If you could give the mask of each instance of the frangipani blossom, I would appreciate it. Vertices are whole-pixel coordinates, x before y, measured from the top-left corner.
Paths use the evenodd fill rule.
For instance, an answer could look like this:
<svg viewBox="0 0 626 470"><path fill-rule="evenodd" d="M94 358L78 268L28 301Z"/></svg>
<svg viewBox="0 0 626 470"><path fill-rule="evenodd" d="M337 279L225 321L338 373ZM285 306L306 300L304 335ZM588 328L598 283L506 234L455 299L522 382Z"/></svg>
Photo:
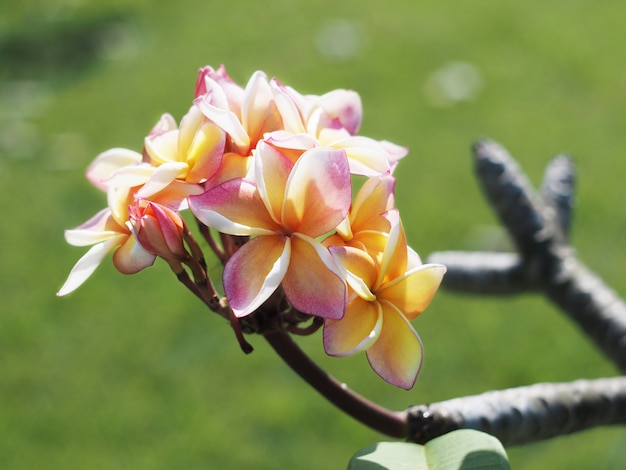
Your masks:
<svg viewBox="0 0 626 470"><path fill-rule="evenodd" d="M360 136L344 136L345 130L333 132L334 139L325 139L326 134L322 133L321 140L309 134L292 134L286 131L276 131L265 135L264 140L278 148L285 154L289 154L291 159L295 160L305 151L317 147L337 149L345 151L348 159L351 174L369 176L375 176L391 172L395 163L391 161L386 149L378 141Z"/></svg>
<svg viewBox="0 0 626 470"><path fill-rule="evenodd" d="M303 95L273 78L269 80L263 72L258 71L253 74L244 89L233 82L222 66L216 71L208 66L200 70L196 88L196 105L206 118L213 122L227 133L231 142L226 149L244 156L249 156L259 140L272 141L273 145L287 150L304 152L315 147L325 147L345 150L349 160L351 173L372 176L392 171L398 160L408 152L405 148L384 141L380 142L357 134L362 122L362 106L360 96L352 90L337 89L320 96L312 95Z"/></svg>
<svg viewBox="0 0 626 470"><path fill-rule="evenodd" d="M89 278L103 259L111 252L115 250L113 257L113 262L117 270L125 274L134 274L154 263L156 255L145 250L137 241L127 226L118 224L112 214L110 209L104 209L79 227L65 232L66 241L70 244L76 246L86 246L93 245L84 256L80 258L73 268L64 284L57 293L58 296L63 296L75 290Z"/></svg>
<svg viewBox="0 0 626 470"><path fill-rule="evenodd" d="M143 161L143 156L139 153L132 150L121 148L113 148L99 154L89 166L86 172L87 179L96 187L108 192L109 206L115 215L118 211L112 206L122 206L121 212L126 213L126 205L134 200L127 197L132 191L134 198L156 200L161 203L177 209L186 208L185 201L188 195L201 193L203 189L200 185L180 179L188 174L189 163L180 161L168 161L157 166ZM164 117L155 128L163 128ZM111 198L116 195L114 203ZM120 221L121 226L125 223Z"/></svg>
<svg viewBox="0 0 626 470"><path fill-rule="evenodd" d="M340 320L326 319L324 326L324 345L326 353L333 356L347 356L365 350L369 362L374 371L389 383L405 389L412 388L422 366L422 341L410 323L427 307L439 286L446 268L436 264L414 265L416 259L409 255L403 230L399 221L392 227L387 240L387 245L380 261L373 259L367 252L351 246L334 246L329 248L348 272L347 282L351 289L351 293L344 317Z"/></svg>
<svg viewBox="0 0 626 470"><path fill-rule="evenodd" d="M200 194L203 190L200 185L175 180L184 162L173 162L156 167L141 161L141 154L125 149L115 148L100 154L88 168L86 177L97 187L107 191L107 207L76 229L66 231L65 236L68 243L75 246L93 246L74 266L58 295L66 295L77 288L88 279L108 253L114 251L113 262L117 270L125 274L134 274L153 264L157 255L165 254L154 249L155 243L151 244L152 251L141 245L133 232L129 208L133 207L134 219L140 218L141 210L134 204L141 204L152 209L151 203L158 203L162 213L166 213L171 220L177 220L174 211L186 207L186 197L193 194ZM170 235L165 235L173 251L175 243L170 229ZM152 229L151 240L155 240L157 236ZM152 202L147 204L144 198L150 198ZM161 228L172 229L164 223Z"/></svg>
<svg viewBox="0 0 626 470"><path fill-rule="evenodd" d="M318 146L344 149L348 157L352 174L371 176L384 173L395 168L397 161L408 153L407 149L386 141L380 141L357 135L362 119L362 105L359 95L352 90L336 89L321 96L309 95L303 96L293 89L282 84L273 78L270 84L274 92L275 101L281 113L285 125L284 129L292 134L305 134L311 136ZM277 145L286 148L297 148L289 146L295 141L288 139L277 139Z"/></svg>
<svg viewBox="0 0 626 470"><path fill-rule="evenodd" d="M277 108L267 77L263 72L257 71L251 76L242 94L225 73L213 72L206 69L201 69L197 87L195 104L204 115L227 133L230 138L232 146L230 150L243 156L249 156L252 150L265 133L279 130L284 128L282 117Z"/></svg>
<svg viewBox="0 0 626 470"><path fill-rule="evenodd" d="M204 117L201 112L196 106L192 106L187 113L181 120L179 128L170 128L174 118L166 114L160 122L168 123L159 129L155 129L145 138L144 148L149 163L156 167L170 163L179 163L175 178L192 183L199 183L211 178L219 170L224 152L226 139L224 131Z"/></svg>
<svg viewBox="0 0 626 470"><path fill-rule="evenodd" d="M311 95L302 95L292 88L284 85L275 78L270 81L270 86L274 94L275 101L284 120L290 126L285 126L285 130L294 133L305 133L317 137L323 129L345 130L349 135L356 135L361 125L362 119L362 106L360 96L352 90L336 89L321 96Z"/></svg>
<svg viewBox="0 0 626 470"><path fill-rule="evenodd" d="M253 73L244 88L233 81L223 66L216 70L207 66L199 70L192 104L178 124L172 115L164 113L144 139L141 153L117 147L101 153L87 169L88 181L107 194L107 208L64 236L71 245L92 247L76 264L57 295L71 293L91 275L106 255L113 252L113 265L122 273L133 274L154 263L157 256L165 259L180 280L213 310L219 296L209 278L201 249L179 214L188 207L202 224L199 231L224 264L223 282L227 303L219 299L219 313L229 315L240 338L237 319L255 312L261 317L279 305L292 331L311 333L320 323L301 329L299 311L324 319L323 347L331 356L346 356L364 350L373 369L388 382L408 390L414 384L422 363L422 342L410 323L427 307L440 283L446 267L424 263L408 245L394 201L395 179L391 176L408 149L386 141L359 135L363 117L362 100L353 90L339 89L320 95L304 95L259 71ZM352 174L368 177L352 202ZM213 239L211 230L219 232L222 247ZM229 239L228 234L245 238Z"/></svg>
<svg viewBox="0 0 626 470"><path fill-rule="evenodd" d="M240 248L226 264L223 276L225 292L231 306L238 318L250 314L262 305L281 284L290 304L300 311L325 318L341 318L344 312L347 288L337 265L327 249L316 239L337 227L347 214L351 198L350 176L347 159L344 152L330 149L314 149L304 153L295 164L271 146L260 141L255 154L255 181L240 179L230 180L198 196L190 196L190 209L200 221L224 233L254 237Z"/></svg>

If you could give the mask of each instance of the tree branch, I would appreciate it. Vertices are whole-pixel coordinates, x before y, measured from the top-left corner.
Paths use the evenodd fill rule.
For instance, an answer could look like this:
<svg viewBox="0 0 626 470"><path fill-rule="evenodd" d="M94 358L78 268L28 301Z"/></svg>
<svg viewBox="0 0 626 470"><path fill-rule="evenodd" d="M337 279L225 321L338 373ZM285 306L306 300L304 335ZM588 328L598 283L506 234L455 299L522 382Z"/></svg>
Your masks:
<svg viewBox="0 0 626 470"><path fill-rule="evenodd" d="M407 412L410 430L410 440L421 444L452 430L466 428L479 430L494 435L505 445L515 445L529 443L605 425L626 424L626 377L591 380L580 380L570 383L545 383L499 391L491 391L479 395L453 399L437 403L412 407Z"/></svg>
<svg viewBox="0 0 626 470"><path fill-rule="evenodd" d="M396 412L383 408L350 390L316 365L293 341L286 332L274 332L264 334L267 341L285 362L316 390L341 410L372 429L391 437L407 439L422 444L441 435L456 429L474 429L490 433L507 445L519 445L607 425L626 424L626 377L580 380L569 383L546 383L497 391L490 391L479 395L457 398L437 403L414 406L403 412Z"/></svg>
<svg viewBox="0 0 626 470"><path fill-rule="evenodd" d="M405 414L392 411L378 405L368 400L356 393L348 389L346 385L339 382L314 363L296 344L287 333L281 332L265 333L265 338L279 356L297 373L308 383L333 404L346 413L371 428L391 437L403 438L407 436L407 422Z"/></svg>
<svg viewBox="0 0 626 470"><path fill-rule="evenodd" d="M518 251L517 255L510 254L445 252L432 254L427 261L447 264L448 270L443 286L450 289L481 294L512 294L541 291L564 311L622 371L626 373L626 305L620 297L577 259L574 249L567 242L572 215L574 179L574 168L571 159L562 155L553 160L546 171L541 195L535 192L526 176L506 150L493 141L480 141L474 147L477 174L487 198L510 235Z"/></svg>

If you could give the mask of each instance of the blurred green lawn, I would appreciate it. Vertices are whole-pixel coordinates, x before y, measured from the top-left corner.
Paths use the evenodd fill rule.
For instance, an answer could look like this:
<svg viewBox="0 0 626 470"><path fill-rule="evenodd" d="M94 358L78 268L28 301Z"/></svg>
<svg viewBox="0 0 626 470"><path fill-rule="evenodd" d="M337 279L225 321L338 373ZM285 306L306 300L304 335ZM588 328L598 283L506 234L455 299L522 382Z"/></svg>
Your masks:
<svg viewBox="0 0 626 470"><path fill-rule="evenodd" d="M335 410L277 360L261 338L250 338L256 349L249 357L241 353L227 324L207 311L185 291L162 263L133 277L121 276L107 260L81 289L65 299L53 296L84 250L65 245L62 232L83 222L106 204L104 197L84 181L84 169L100 151L113 147L141 148L143 137L164 111L180 118L190 104L198 67L224 63L233 78L242 83L258 68L303 92L320 94L335 88L353 88L361 94L365 113L362 134L408 146L412 150L398 171L397 196L411 245L423 255L446 249L488 249L506 242L473 177L469 147L477 137L490 136L507 146L537 184L548 159L560 151L571 152L579 168L579 181L573 240L581 257L619 292L626 292L624 236L625 229L626 111L625 10L621 1L549 0L541 3L408 1L275 1L150 2L146 0L96 2L57 0L14 2L0 6L0 206L3 212L0 283L0 458L5 469L344 468L353 452L383 438ZM354 389L393 408L543 381L559 381L615 375L616 371L546 300L533 296L511 299L476 298L442 292L415 325L425 342L426 362L415 389L406 393L385 384L370 371L363 356L340 360L324 357L319 335L300 342L321 364ZM626 431L602 429L508 450L514 469L621 468L626 458ZM479 83L469 100L442 102L436 91L461 61Z"/></svg>

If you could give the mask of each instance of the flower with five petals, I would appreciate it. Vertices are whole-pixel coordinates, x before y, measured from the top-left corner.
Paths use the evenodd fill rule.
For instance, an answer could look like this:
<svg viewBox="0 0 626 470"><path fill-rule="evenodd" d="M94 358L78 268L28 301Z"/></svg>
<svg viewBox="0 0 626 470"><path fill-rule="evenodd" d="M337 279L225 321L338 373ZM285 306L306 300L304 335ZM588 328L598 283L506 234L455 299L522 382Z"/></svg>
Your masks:
<svg viewBox="0 0 626 470"><path fill-rule="evenodd" d="M347 281L351 291L344 316L341 320L326 319L324 325L324 347L327 354L342 357L365 351L372 369L387 382L405 389L412 388L421 369L423 350L419 336L410 323L427 307L439 286L445 271L445 266L434 264L423 264L408 249L402 225L397 217L390 217L394 223L388 235L386 247L379 261L371 257L366 251L350 246L333 246L329 248L348 272Z"/></svg>
<svg viewBox="0 0 626 470"><path fill-rule="evenodd" d="M345 151L317 148L306 152L294 163L270 145L260 142L255 151L255 181L239 178L228 181L200 195L190 197L190 208L199 220L223 233L254 237L240 248L226 264L223 275L225 293L234 312L239 318L250 314L262 305L280 285L292 306L302 312L326 318L341 318L344 313L346 298L346 285L335 260L317 238L335 229L347 214L351 200L350 174Z"/></svg>

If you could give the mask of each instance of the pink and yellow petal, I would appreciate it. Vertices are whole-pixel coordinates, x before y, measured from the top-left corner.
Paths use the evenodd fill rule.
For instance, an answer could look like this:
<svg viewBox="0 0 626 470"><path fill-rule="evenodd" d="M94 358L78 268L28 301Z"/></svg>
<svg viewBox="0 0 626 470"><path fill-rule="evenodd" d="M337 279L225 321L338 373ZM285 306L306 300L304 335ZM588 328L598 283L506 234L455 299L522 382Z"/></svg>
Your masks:
<svg viewBox="0 0 626 470"><path fill-rule="evenodd" d="M133 203L134 196L130 189L125 187L110 187L107 191L107 206L111 213L111 217L117 226L124 227L129 218L128 209L129 205Z"/></svg>
<svg viewBox="0 0 626 470"><path fill-rule="evenodd" d="M118 169L113 172L101 182L108 188L113 187L124 187L129 188L139 186L145 184L153 174L156 167L147 163L141 163L139 164L126 166Z"/></svg>
<svg viewBox="0 0 626 470"><path fill-rule="evenodd" d="M152 174L142 187L137 192L137 197L142 198L149 198L163 190L177 178L184 178L188 171L188 165L184 162L167 162L155 168L154 167Z"/></svg>
<svg viewBox="0 0 626 470"><path fill-rule="evenodd" d="M340 319L344 315L347 296L347 289L336 262L327 249L314 239L295 233L292 238L291 258L287 272L283 281L283 287L286 295L292 305L299 311L324 318Z"/></svg>
<svg viewBox="0 0 626 470"><path fill-rule="evenodd" d="M113 255L113 263L117 270L124 274L135 274L143 269L152 265L156 259L156 255L145 250L136 239L133 235L126 237L126 239L116 251Z"/></svg>
<svg viewBox="0 0 626 470"><path fill-rule="evenodd" d="M378 339L366 352L369 363L373 370L382 378L389 383L404 389L411 389L414 385L422 365L423 355L423 349L421 341L417 333L401 312L386 301L381 301L381 305L383 313L383 324Z"/></svg>
<svg viewBox="0 0 626 470"><path fill-rule="evenodd" d="M116 171L122 168L136 165L142 162L142 155L134 151L122 148L113 148L99 154L86 171L87 178L93 185L102 190L106 190L107 184L103 181L108 178Z"/></svg>
<svg viewBox="0 0 626 470"><path fill-rule="evenodd" d="M352 174L363 175L372 177L384 174L390 173L391 167L386 152L377 141L366 137L358 136L348 136L342 135L338 136L336 132L332 130L326 130L320 134L320 141L322 145L338 149L342 149L346 152L350 165L350 170Z"/></svg>
<svg viewBox="0 0 626 470"><path fill-rule="evenodd" d="M147 136L144 141L144 148L150 159L150 163L155 166L158 166L167 162L174 162L183 160L178 150L179 131L174 129L154 135Z"/></svg>
<svg viewBox="0 0 626 470"><path fill-rule="evenodd" d="M370 289L376 279L377 271L374 260L365 251L349 246L330 246L329 251L347 271L346 280L348 284L358 296L368 301L372 301L377 298L373 295Z"/></svg>
<svg viewBox="0 0 626 470"><path fill-rule="evenodd" d="M242 110L242 123L248 134L253 145L261 138L265 132L270 132L282 128L282 119L274 100L273 93L269 85L267 77L263 72L257 71L251 77L245 89L244 100Z"/></svg>
<svg viewBox="0 0 626 470"><path fill-rule="evenodd" d="M277 149L261 141L256 148L254 156L255 172L255 178L260 196L263 201L268 212L277 223L281 223L282 211L286 187L289 176L294 166L292 162Z"/></svg>
<svg viewBox="0 0 626 470"><path fill-rule="evenodd" d="M406 272L408 260L408 247L405 233L397 209L393 209L385 213L391 224L391 227L381 259L379 274L375 289L391 280L401 276Z"/></svg>
<svg viewBox="0 0 626 470"><path fill-rule="evenodd" d="M273 146L282 149L286 149L297 150L301 154L305 151L319 146L319 142L312 136L308 134L297 133L293 133L283 130L278 130L266 134L263 140Z"/></svg>
<svg viewBox="0 0 626 470"><path fill-rule="evenodd" d="M196 86L195 98L206 94L210 95L213 103L217 106L229 109L238 116L240 117L244 91L241 86L235 83L227 73L225 68L222 64L216 71L209 66L204 67L200 69Z"/></svg>
<svg viewBox="0 0 626 470"><path fill-rule="evenodd" d="M242 156L239 154L232 152L228 152L223 155L220 167L218 170L204 185L207 190L215 187L231 179L242 178L251 179L253 176L252 165L254 158L247 156Z"/></svg>
<svg viewBox="0 0 626 470"><path fill-rule="evenodd" d="M358 231L348 243L352 246L356 247L365 251L379 264L380 264L385 247L387 243L388 233L382 231L370 230Z"/></svg>
<svg viewBox="0 0 626 470"><path fill-rule="evenodd" d="M193 104L188 111L183 117L180 122L180 125L178 130L177 147L177 153L180 157L180 161L188 154L188 150L192 147L196 134L206 120L206 119L198 107Z"/></svg>
<svg viewBox="0 0 626 470"><path fill-rule="evenodd" d="M284 277L290 262L291 244L289 238L277 236L259 236L247 242L234 254L225 266L223 277L224 288L228 301L236 316L241 317L248 315L261 306L273 293L277 289Z"/></svg>
<svg viewBox="0 0 626 470"><path fill-rule="evenodd" d="M250 146L250 139L245 129L241 123L238 116L228 109L215 106L210 100L211 96L207 94L195 101L195 105L199 107L205 117L213 122L228 134L240 154L247 154Z"/></svg>
<svg viewBox="0 0 626 470"><path fill-rule="evenodd" d="M355 135L358 131L361 125L362 117L362 106L360 96L352 90L336 89L316 98L314 103L309 113L307 121L307 126L310 132L317 134L322 128L344 129L351 135Z"/></svg>
<svg viewBox="0 0 626 470"><path fill-rule="evenodd" d="M198 219L206 225L214 228L221 232L233 235L268 235L276 232L281 229L271 218L253 182L242 179L234 179L226 182L199 195L189 197L190 209Z"/></svg>
<svg viewBox="0 0 626 470"><path fill-rule="evenodd" d="M347 304L345 315L339 320L326 319L324 323L323 341L325 352L330 355L339 357L348 356L365 350L371 346L377 339L381 329L383 319L381 305L377 302L368 302L358 297Z"/></svg>
<svg viewBox="0 0 626 470"><path fill-rule="evenodd" d="M283 123L283 128L290 133L295 134L302 134L306 132L304 125L302 114L293 95L290 92L290 90L277 80L274 77L270 82L270 87L272 90L274 98L277 108L281 115Z"/></svg>
<svg viewBox="0 0 626 470"><path fill-rule="evenodd" d="M296 163L289 177L285 197L282 220L285 227L292 231L302 233L312 237L318 237L336 228L343 220L347 214L351 203L351 183L347 159L343 151L321 148L315 148L304 153Z"/></svg>
<svg viewBox="0 0 626 470"><path fill-rule="evenodd" d="M150 196L150 201L152 201L176 211L180 211L188 208L187 198L192 195L198 195L203 193L204 189L201 185L197 184L188 183L184 181L174 180L162 190L155 194Z"/></svg>
<svg viewBox="0 0 626 470"><path fill-rule="evenodd" d="M186 178L187 181L198 183L211 178L220 168L225 147L226 141L225 133L218 127L211 123L205 123L200 128L195 135L193 140L186 153L186 161L190 168Z"/></svg>
<svg viewBox="0 0 626 470"><path fill-rule="evenodd" d="M381 214L382 214L394 208L394 200L395 178L387 174L380 176L372 177L367 180L356 195L350 214L350 222L355 231L366 229L381 230L379 229ZM388 231L390 227L387 221L388 228L384 231Z"/></svg>
<svg viewBox="0 0 626 470"><path fill-rule="evenodd" d="M426 309L440 285L446 270L445 266L436 264L426 264L410 270L402 276L395 279L381 287L376 293L379 300L383 299L394 305L397 308L411 321Z"/></svg>

